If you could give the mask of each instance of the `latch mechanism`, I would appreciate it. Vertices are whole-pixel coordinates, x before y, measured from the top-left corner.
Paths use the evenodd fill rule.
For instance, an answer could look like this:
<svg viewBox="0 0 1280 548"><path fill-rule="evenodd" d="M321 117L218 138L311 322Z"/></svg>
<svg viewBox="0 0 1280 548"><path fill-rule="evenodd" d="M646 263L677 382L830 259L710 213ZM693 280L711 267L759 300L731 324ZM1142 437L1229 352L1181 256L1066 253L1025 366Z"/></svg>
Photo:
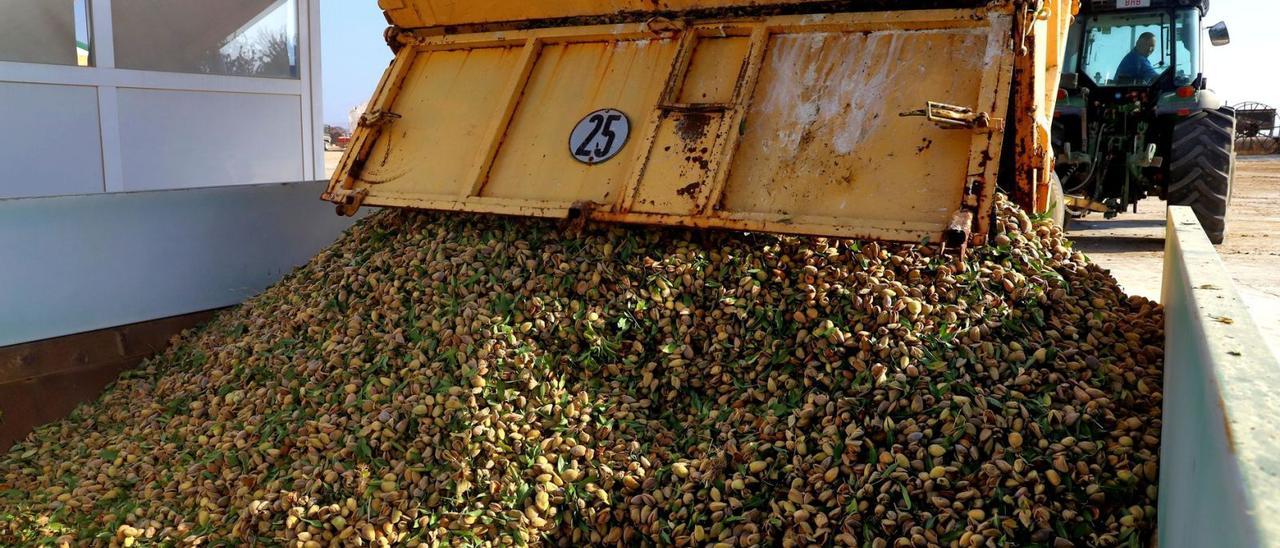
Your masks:
<svg viewBox="0 0 1280 548"><path fill-rule="evenodd" d="M353 216L360 208L364 200L368 195L368 189L337 189L330 194L322 197L322 198L336 203L336 211L341 216Z"/></svg>
<svg viewBox="0 0 1280 548"><path fill-rule="evenodd" d="M376 128L397 119L401 118L401 115L390 111L380 110L374 110L361 115L358 123L360 127L371 128Z"/></svg>
<svg viewBox="0 0 1280 548"><path fill-rule="evenodd" d="M924 109L900 113L900 117L922 116L944 129L970 129L987 132L1001 131L1004 127L1004 120L1000 118L994 118L985 112L976 112L970 108L930 101Z"/></svg>
<svg viewBox="0 0 1280 548"><path fill-rule="evenodd" d="M681 20L673 20L659 16L650 18L643 23L644 29L656 37L665 39L674 37L686 28L686 23Z"/></svg>

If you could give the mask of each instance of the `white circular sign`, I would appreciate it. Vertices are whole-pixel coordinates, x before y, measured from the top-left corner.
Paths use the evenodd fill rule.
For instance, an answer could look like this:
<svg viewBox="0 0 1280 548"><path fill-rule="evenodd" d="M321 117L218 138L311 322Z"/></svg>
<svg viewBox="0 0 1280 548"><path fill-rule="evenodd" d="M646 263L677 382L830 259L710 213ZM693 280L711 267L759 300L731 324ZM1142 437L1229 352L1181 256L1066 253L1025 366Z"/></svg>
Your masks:
<svg viewBox="0 0 1280 548"><path fill-rule="evenodd" d="M615 109L602 109L589 114L577 124L570 135L569 146L571 154L579 161L589 164L596 164L609 160L618 154L626 143L629 136L629 120L625 114Z"/></svg>

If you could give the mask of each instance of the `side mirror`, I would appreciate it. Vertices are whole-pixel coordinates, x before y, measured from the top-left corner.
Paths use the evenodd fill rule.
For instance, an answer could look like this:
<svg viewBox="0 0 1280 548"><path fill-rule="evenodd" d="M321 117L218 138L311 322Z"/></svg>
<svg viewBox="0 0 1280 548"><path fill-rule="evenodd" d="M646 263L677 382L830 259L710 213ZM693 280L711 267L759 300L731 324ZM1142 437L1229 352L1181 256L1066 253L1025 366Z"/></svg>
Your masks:
<svg viewBox="0 0 1280 548"><path fill-rule="evenodd" d="M1213 46L1223 46L1230 43L1230 36L1228 28L1225 22L1220 22L1208 29L1208 35Z"/></svg>

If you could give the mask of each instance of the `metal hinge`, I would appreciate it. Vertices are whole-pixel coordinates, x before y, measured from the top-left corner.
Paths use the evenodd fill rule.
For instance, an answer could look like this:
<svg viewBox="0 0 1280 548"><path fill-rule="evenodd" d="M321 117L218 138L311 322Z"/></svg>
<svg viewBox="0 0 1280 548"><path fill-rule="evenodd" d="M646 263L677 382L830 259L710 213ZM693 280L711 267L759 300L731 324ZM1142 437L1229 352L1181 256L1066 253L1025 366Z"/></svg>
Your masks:
<svg viewBox="0 0 1280 548"><path fill-rule="evenodd" d="M386 29L383 36L384 40L393 53L397 54L403 47L408 46L414 47L423 45L427 39L421 34L422 29L417 30L400 28L393 26Z"/></svg>
<svg viewBox="0 0 1280 548"><path fill-rule="evenodd" d="M376 128L389 123L394 120L402 117L401 115L390 111L380 110L374 110L361 115L358 124L360 127L371 128Z"/></svg>
<svg viewBox="0 0 1280 548"><path fill-rule="evenodd" d="M1003 130L1005 121L1001 118L994 118L985 112L976 112L970 108L930 101L924 109L900 113L900 117L907 117L920 116L944 129L971 129L984 132L994 132Z"/></svg>
<svg viewBox="0 0 1280 548"><path fill-rule="evenodd" d="M337 214L344 216L353 216L360 208L364 200L368 195L368 189L336 189L326 198L337 204Z"/></svg>
<svg viewBox="0 0 1280 548"><path fill-rule="evenodd" d="M687 27L687 23L682 20L672 20L665 17L657 16L644 21L642 25L645 30L656 37L661 38L672 38L681 32Z"/></svg>
<svg viewBox="0 0 1280 548"><path fill-rule="evenodd" d="M1015 5L1021 9L1014 16L1014 36L1016 41L1013 45L1014 52L1020 56L1026 56L1031 51L1027 44L1034 31L1034 22L1038 19L1043 20L1048 18L1048 7L1044 0L1015 0Z"/></svg>

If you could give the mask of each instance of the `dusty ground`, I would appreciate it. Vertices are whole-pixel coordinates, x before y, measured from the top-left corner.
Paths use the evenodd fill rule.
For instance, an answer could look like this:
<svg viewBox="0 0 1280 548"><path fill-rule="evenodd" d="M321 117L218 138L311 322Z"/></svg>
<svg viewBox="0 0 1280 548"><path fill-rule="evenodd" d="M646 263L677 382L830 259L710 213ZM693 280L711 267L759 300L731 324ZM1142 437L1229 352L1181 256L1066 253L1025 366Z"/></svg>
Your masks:
<svg viewBox="0 0 1280 548"><path fill-rule="evenodd" d="M1242 157L1238 158L1233 199L1229 213L1227 241L1217 249L1273 353L1280 357L1280 156ZM1159 299L1163 262L1165 203L1152 199L1139 204L1139 213L1127 213L1109 221L1095 215L1072 223L1070 234L1076 245L1099 264L1111 270L1128 292Z"/></svg>
<svg viewBox="0 0 1280 548"><path fill-rule="evenodd" d="M325 162L325 179L328 179L336 169L343 153L343 150L326 150L324 154Z"/></svg>

